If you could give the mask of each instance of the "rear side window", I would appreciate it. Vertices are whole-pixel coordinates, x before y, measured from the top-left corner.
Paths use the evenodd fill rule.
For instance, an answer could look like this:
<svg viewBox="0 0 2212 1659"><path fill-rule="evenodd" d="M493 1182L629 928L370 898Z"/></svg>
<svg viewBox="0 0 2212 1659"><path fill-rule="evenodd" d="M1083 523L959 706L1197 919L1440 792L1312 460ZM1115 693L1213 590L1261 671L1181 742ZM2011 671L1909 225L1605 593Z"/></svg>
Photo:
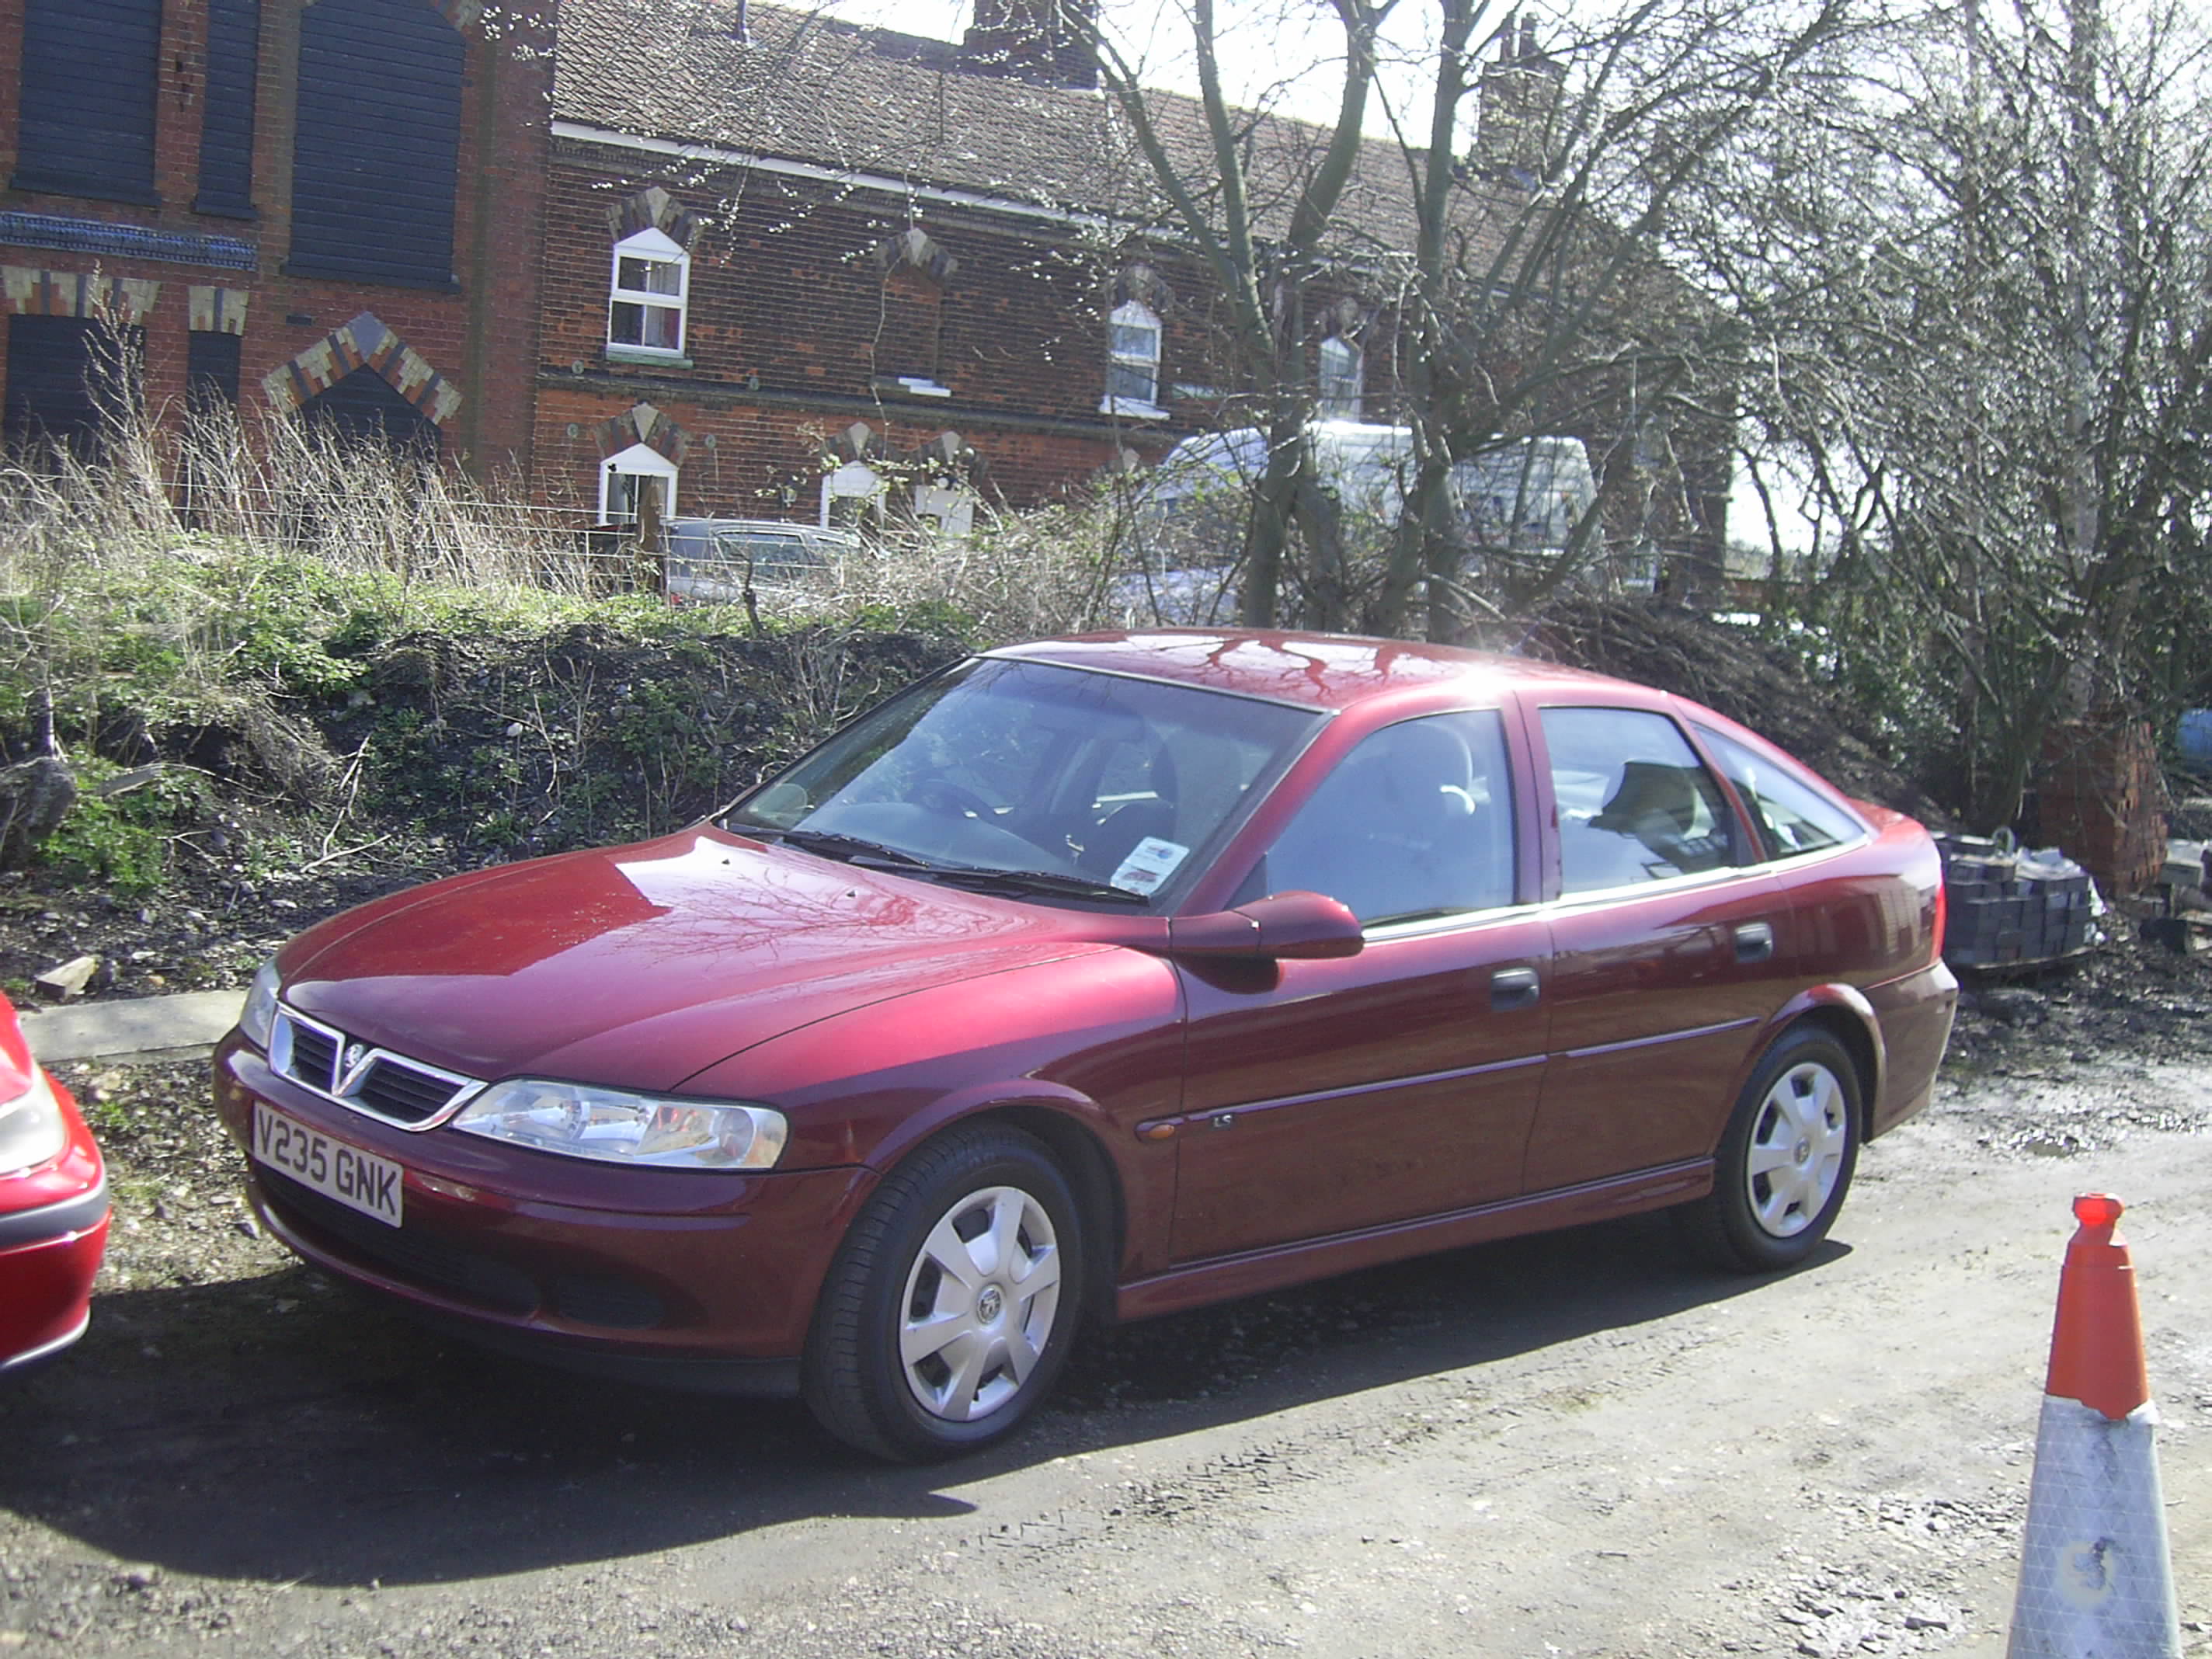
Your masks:
<svg viewBox="0 0 2212 1659"><path fill-rule="evenodd" d="M1316 789L1265 858L1263 881L1267 891L1311 890L1340 900L1367 925L1480 910L1510 904L1514 897L1512 801L1500 716L1493 710L1431 716L1387 727L1364 738Z"/></svg>
<svg viewBox="0 0 2212 1659"><path fill-rule="evenodd" d="M1698 734L1750 812L1765 859L1783 860L1853 841L1863 833L1862 826L1844 810L1773 763L1732 739L1700 725Z"/></svg>
<svg viewBox="0 0 2212 1659"><path fill-rule="evenodd" d="M1709 871L1736 863L1733 820L1722 791L1672 720L1648 711L1600 708L1551 708L1540 712L1558 812L1564 893L1573 893L1627 886Z"/></svg>

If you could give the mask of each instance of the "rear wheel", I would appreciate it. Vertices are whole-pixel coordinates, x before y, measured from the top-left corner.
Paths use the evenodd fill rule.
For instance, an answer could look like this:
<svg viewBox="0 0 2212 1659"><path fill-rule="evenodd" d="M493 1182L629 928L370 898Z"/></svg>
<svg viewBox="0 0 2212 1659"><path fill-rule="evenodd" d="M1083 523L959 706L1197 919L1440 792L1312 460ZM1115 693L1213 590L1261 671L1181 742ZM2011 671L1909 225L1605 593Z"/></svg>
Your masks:
<svg viewBox="0 0 2212 1659"><path fill-rule="evenodd" d="M1820 1027L1800 1025L1787 1032L1771 1048L1745 1086L1717 1149L1714 1190L1705 1200L1677 1212L1687 1239L1698 1254L1716 1265L1739 1271L1767 1272L1794 1266L1808 1257L1826 1235L1846 1195L1856 1164L1862 1118L1856 1070L1840 1042Z"/></svg>
<svg viewBox="0 0 2212 1659"><path fill-rule="evenodd" d="M807 1402L830 1432L864 1450L902 1462L935 1459L986 1446L1012 1432L1040 1403L1061 1367L1080 1313L1083 1260L1079 1213L1066 1180L1042 1146L1015 1130L987 1127L954 1132L922 1148L887 1178L854 1225L823 1286L805 1360L803 1379Z"/></svg>

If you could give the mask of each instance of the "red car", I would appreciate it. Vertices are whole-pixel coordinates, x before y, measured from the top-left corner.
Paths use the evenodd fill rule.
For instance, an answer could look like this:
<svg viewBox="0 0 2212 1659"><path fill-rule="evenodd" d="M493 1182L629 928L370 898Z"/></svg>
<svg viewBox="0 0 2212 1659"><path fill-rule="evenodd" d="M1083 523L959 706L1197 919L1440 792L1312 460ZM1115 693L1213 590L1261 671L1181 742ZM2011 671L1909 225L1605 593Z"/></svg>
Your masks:
<svg viewBox="0 0 2212 1659"><path fill-rule="evenodd" d="M88 1325L90 1292L103 1256L110 1213L102 1158L70 1095L40 1068L28 1049L12 1006L0 997L0 1375L33 1364L73 1344Z"/></svg>
<svg viewBox="0 0 2212 1659"><path fill-rule="evenodd" d="M1669 1206L1705 1253L1751 1271L1802 1262L1831 1227L1862 1145L1924 1103L1954 1018L1937 851L1917 823L1847 799L1753 734L1684 699L1577 672L1423 645L1278 633L1169 631L1070 639L988 653L929 678L863 716L714 820L656 841L471 872L380 900L312 928L266 968L217 1060L218 1096L266 1224L307 1260L486 1340L592 1371L720 1389L801 1393L835 1435L886 1456L938 1456L1006 1434L1050 1388L1080 1317L1138 1318L1478 1241Z"/></svg>

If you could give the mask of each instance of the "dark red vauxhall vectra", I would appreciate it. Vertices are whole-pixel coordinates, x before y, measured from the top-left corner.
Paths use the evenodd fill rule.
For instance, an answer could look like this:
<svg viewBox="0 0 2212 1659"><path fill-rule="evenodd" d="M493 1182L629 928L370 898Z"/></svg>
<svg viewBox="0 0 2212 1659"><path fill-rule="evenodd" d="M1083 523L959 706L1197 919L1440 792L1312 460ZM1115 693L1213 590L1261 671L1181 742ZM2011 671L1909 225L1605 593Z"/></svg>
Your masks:
<svg viewBox="0 0 2212 1659"><path fill-rule="evenodd" d="M264 1222L305 1259L487 1340L595 1372L733 1391L800 1393L836 1436L893 1458L941 1456L1009 1433L1050 1389L1080 1318L1133 1319L1468 1243L1670 1206L1704 1254L1754 1272L1802 1261L1830 1229L1863 1144L1924 1103L1954 1018L1937 852L1911 819L1847 799L1752 733L1684 699L1576 672L1421 645L1276 633L1158 632L1062 640L989 653L933 676L867 714L712 822L648 842L477 871L380 900L310 929L265 968L217 1061L218 1095Z"/></svg>

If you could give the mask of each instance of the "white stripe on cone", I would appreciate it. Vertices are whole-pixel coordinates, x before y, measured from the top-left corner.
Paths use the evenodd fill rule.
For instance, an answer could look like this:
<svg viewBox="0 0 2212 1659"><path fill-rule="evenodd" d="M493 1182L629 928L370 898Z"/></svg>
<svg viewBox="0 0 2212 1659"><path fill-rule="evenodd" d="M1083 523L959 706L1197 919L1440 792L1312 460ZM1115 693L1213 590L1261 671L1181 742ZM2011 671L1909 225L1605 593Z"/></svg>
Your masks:
<svg viewBox="0 0 2212 1659"><path fill-rule="evenodd" d="M2007 1659L2180 1659L2180 1638L2155 1451L2156 1407L2148 1401L2118 1421L2077 1401L2045 1395L2041 1414L2019 1585Z"/></svg>

